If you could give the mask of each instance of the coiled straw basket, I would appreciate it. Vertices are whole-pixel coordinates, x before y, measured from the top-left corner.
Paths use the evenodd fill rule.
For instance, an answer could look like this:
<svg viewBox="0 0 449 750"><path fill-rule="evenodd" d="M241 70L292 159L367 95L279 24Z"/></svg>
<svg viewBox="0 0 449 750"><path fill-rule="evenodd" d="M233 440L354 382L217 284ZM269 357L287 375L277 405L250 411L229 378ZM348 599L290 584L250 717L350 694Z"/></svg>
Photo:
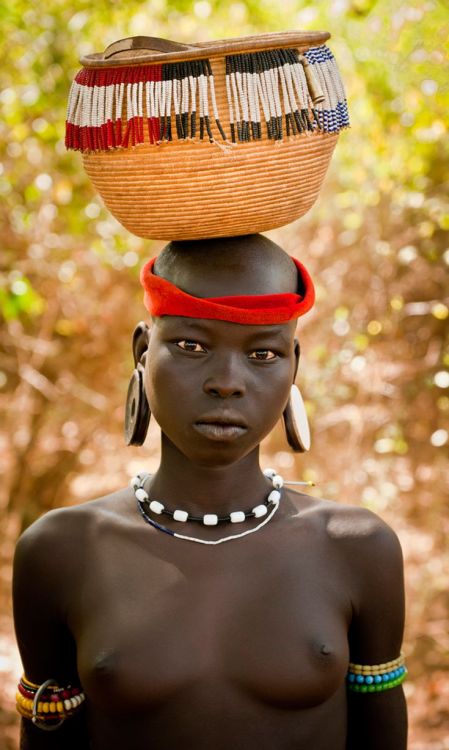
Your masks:
<svg viewBox="0 0 449 750"><path fill-rule="evenodd" d="M112 214L133 234L145 238L180 240L256 233L284 225L303 215L315 203L341 128L348 126L346 99L334 57L324 43L331 36L325 32L285 32L188 45L146 37L134 37L113 43L104 52L81 57L82 68L73 82L68 105L66 147L81 151L86 171Z"/></svg>

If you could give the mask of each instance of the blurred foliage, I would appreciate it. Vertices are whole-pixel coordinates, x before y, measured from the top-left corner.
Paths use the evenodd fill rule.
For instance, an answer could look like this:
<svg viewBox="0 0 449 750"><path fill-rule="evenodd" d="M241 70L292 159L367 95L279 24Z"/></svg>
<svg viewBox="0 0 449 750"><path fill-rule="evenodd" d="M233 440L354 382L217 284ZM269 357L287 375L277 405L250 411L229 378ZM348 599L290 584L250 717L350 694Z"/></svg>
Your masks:
<svg viewBox="0 0 449 750"><path fill-rule="evenodd" d="M14 536L44 511L61 504L85 500L122 486L134 469L157 464L157 433L153 426L144 448L125 449L122 437L123 407L132 366L131 337L135 323L146 315L137 276L143 261L161 246L130 235L107 213L83 171L79 154L64 151L66 97L81 54L100 50L116 39L140 33L189 42L295 28L329 30L348 93L353 128L342 134L320 200L304 219L269 235L307 262L317 282L318 305L299 327L303 353L299 381L306 396L315 440L310 456L293 457L277 430L263 445L263 461L276 462L286 475L317 480L317 495L367 506L387 519L399 533L406 557L408 594L407 648L412 678L407 686L414 743L449 735L448 538L449 353L448 340L449 193L448 82L449 5L443 0L318 0L312 5L300 0L219 2L212 0L97 2L51 0L35 8L23 0L0 2L5 64L0 72L0 212L2 231L0 307L4 320L1 330L0 408L5 418L0 436L0 462L4 475L0 508L6 520L2 576L7 578Z"/></svg>

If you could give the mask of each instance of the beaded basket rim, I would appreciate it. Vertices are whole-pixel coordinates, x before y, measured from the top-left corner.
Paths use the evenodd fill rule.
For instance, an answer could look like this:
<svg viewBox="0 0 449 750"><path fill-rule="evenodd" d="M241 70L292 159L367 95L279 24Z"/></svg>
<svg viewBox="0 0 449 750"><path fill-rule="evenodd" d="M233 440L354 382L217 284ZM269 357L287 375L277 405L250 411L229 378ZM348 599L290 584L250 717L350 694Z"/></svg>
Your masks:
<svg viewBox="0 0 449 750"><path fill-rule="evenodd" d="M190 43L185 50L180 50L169 52L159 52L140 49L133 49L126 52L118 53L122 56L105 57L107 49L100 53L90 53L79 58L80 63L87 68L111 68L152 63L160 63L184 61L206 58L223 57L224 55L245 53L289 47L305 50L311 47L324 44L332 35L326 31L286 31L245 36L205 42ZM137 39L140 37L131 37L128 39ZM113 43L125 41L124 39Z"/></svg>

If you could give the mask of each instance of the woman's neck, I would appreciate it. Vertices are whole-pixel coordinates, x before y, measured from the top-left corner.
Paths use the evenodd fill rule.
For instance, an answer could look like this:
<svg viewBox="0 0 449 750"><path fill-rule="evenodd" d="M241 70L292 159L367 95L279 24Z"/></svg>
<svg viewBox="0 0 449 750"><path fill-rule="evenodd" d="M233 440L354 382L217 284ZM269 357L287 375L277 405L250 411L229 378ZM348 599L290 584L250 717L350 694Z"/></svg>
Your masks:
<svg viewBox="0 0 449 750"><path fill-rule="evenodd" d="M259 447L239 461L225 466L210 466L193 463L169 441L163 437L160 466L146 487L152 499L157 499L172 509L179 508L193 514L215 513L222 516L236 510L245 510L263 502L272 488L270 482L263 474L259 465Z"/></svg>

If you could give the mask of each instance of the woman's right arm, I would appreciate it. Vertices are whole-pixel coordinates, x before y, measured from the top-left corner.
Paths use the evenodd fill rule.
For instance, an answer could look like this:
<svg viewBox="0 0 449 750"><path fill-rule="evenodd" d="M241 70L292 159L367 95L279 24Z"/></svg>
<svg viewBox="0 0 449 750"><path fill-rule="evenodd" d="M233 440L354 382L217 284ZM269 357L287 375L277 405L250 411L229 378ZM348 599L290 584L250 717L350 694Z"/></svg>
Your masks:
<svg viewBox="0 0 449 750"><path fill-rule="evenodd" d="M70 509L60 509L48 513L33 524L22 535L16 545L13 568L13 605L16 636L26 678L37 686L52 678L61 687L80 685L76 661L76 645L65 621L65 605L70 596L72 565L67 563L73 549L73 536L67 545L67 538L73 531ZM20 750L89 750L90 746L87 729L85 703L81 705L58 729L46 731L35 726L29 718L21 717Z"/></svg>
<svg viewBox="0 0 449 750"><path fill-rule="evenodd" d="M90 746L87 734L84 711L81 711L81 715L75 716L68 720L59 728L52 732L47 732L34 726L34 724L28 719L22 718L20 732L20 750L88 750Z"/></svg>

